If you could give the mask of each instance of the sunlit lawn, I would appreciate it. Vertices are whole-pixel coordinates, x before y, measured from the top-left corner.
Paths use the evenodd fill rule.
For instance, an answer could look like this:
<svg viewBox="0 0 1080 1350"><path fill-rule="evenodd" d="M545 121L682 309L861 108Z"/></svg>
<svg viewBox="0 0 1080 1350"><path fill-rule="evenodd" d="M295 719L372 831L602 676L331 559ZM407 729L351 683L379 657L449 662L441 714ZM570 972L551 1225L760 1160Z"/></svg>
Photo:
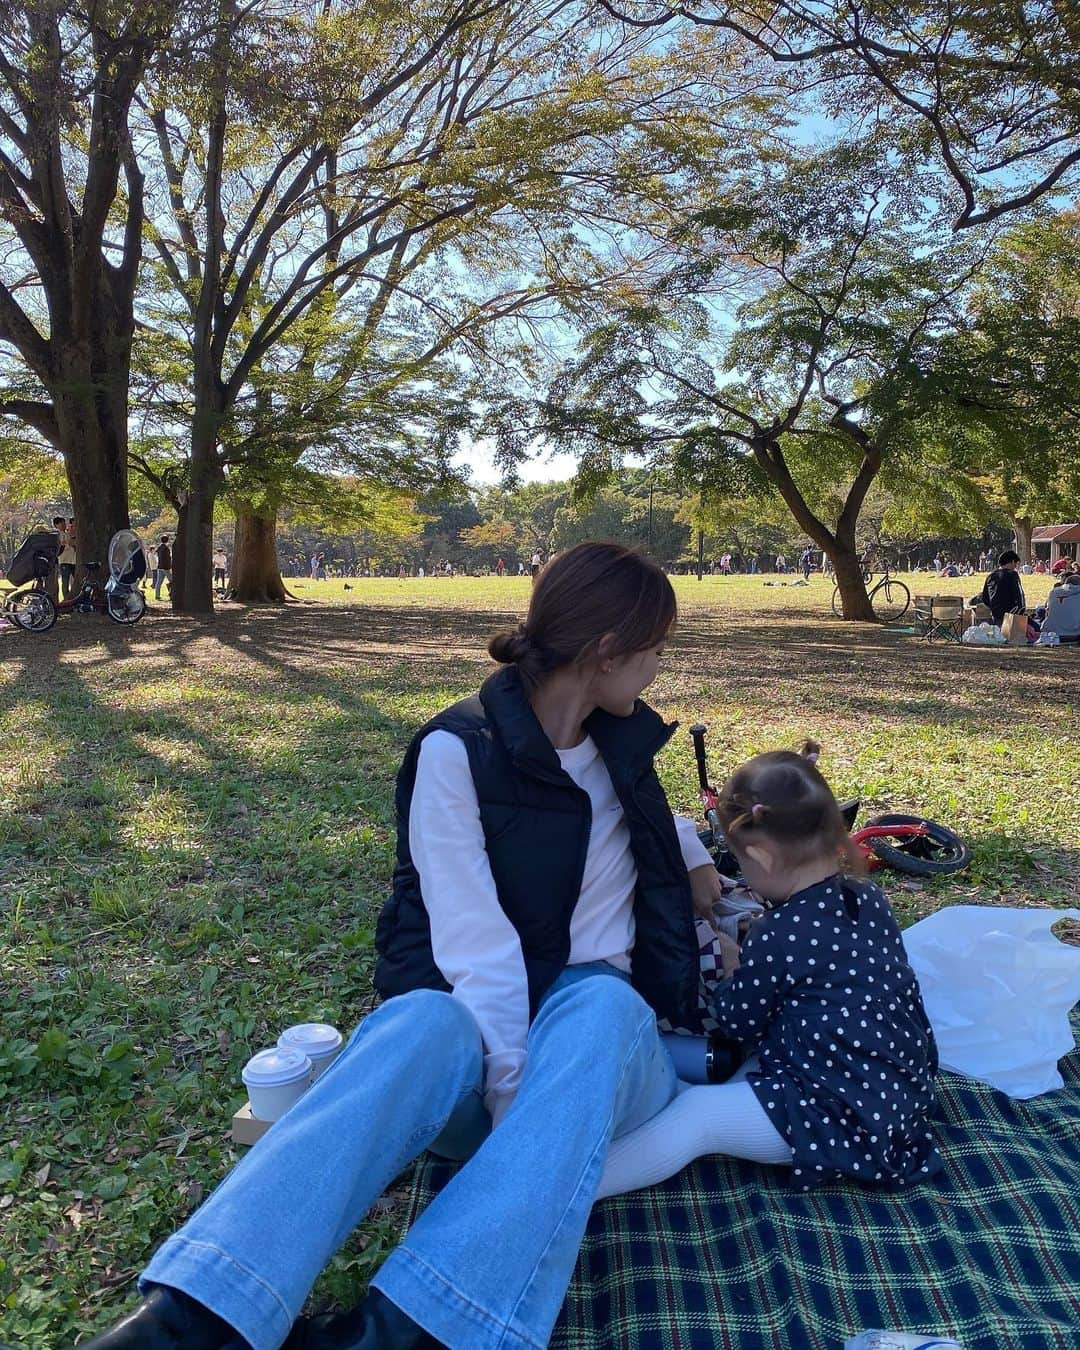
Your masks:
<svg viewBox="0 0 1080 1350"><path fill-rule="evenodd" d="M288 579L286 584L299 599L354 604L455 607L463 604L498 607L526 604L532 581L526 577L499 577L491 576L471 577L379 578L311 580L307 578ZM700 582L693 576L672 576L681 604L685 609L730 605L740 610L782 606L785 611L814 611L829 605L834 582L815 572L806 587L793 585L801 576L768 574L763 576L704 576ZM969 598L981 591L984 576L938 579L932 572L894 574L915 595L954 595ZM1021 578L1030 607L1044 602L1053 581L1046 575L1032 575Z"/></svg>
<svg viewBox="0 0 1080 1350"><path fill-rule="evenodd" d="M64 1345L108 1322L134 1298L133 1278L153 1248L222 1176L235 1156L227 1134L243 1061L293 1020L326 1019L348 1028L369 1004L372 923L392 870L392 777L412 731L442 705L473 690L487 671L486 636L522 616L529 580L490 578L291 583L300 603L283 612L226 607L212 623L197 623L157 610L132 631L76 615L42 638L0 633L0 1198L0 1340L35 1348ZM818 737L836 790L878 808L921 811L955 826L973 842L975 863L964 877L892 889L902 922L954 901L1061 906L1080 903L1080 751L1076 720L1077 650L969 650L835 622L827 610L832 585L816 576L807 588L765 587L765 578L675 578L683 616L653 700L666 716L707 722L716 777L757 749ZM319 1299L352 1300L396 1234L398 1216L390 1203L347 1245L316 1292ZM662 754L661 773L677 808L695 810L695 780L688 740L681 732ZM907 579L914 593L974 595L982 579L941 582L925 574ZM1047 578L1024 578L1032 604L1046 595Z"/></svg>

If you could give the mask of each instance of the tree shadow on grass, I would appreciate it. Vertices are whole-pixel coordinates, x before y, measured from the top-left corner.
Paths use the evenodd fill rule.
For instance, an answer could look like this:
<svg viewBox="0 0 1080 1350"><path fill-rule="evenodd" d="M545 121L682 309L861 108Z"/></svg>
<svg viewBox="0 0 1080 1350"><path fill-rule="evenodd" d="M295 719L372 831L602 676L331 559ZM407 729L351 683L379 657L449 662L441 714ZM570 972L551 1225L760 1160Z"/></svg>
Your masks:
<svg viewBox="0 0 1080 1350"><path fill-rule="evenodd" d="M674 662L691 672L689 678L706 681L722 699L726 692L735 703L801 707L824 715L873 717L897 723L913 716L924 722L955 725L980 735L1010 732L1025 726L1073 728L1076 712L1061 692L1080 677L1078 652L1051 650L987 649L924 641L873 627L787 615L771 615L771 621L726 630L721 620L704 622L694 614L681 623L673 647Z"/></svg>
<svg viewBox="0 0 1080 1350"><path fill-rule="evenodd" d="M209 623L166 615L128 630L89 618L0 649L0 709L16 732L24 712L54 751L44 786L31 774L8 790L19 818L0 862L9 868L0 888L14 895L22 867L30 900L17 972L22 1036L36 1038L44 1015L69 1025L102 1009L102 1023L78 1032L99 1052L118 1034L165 1051L165 1065L141 1070L140 1097L109 1099L106 1114L95 1114L97 1088L79 1083L81 1117L92 1122L81 1156L55 1160L52 1189L67 1201L74 1189L88 1196L118 1148L174 1159L155 1197L153 1227L139 1232L134 1218L144 1183L136 1179L121 1205L95 1212L92 1231L121 1271L132 1271L229 1161L220 1145L242 1060L283 1022L322 1011L350 1022L369 988L371 919L391 874L393 776L409 738L438 704L471 692L492 667L485 654L486 636L517 622L517 611L307 606L224 613ZM848 721L936 722L988 737L1007 719L1010 728L1066 724L1060 691L1065 669L1077 670L1074 653L981 652L919 644L874 630L787 614L738 622L692 612L680 625L657 702L739 701L752 717L795 716L807 706ZM956 879L954 890L896 890L909 918L972 893L982 903L1010 903L1009 879L1042 862L1054 887L1080 872L1080 854L1070 845L1045 844L1034 827L1020 827L979 838L976 859L987 880ZM41 1142L57 1136L49 1102L64 1088L22 1097L23 1133ZM133 843L132 823L150 794L161 803L163 846ZM60 1227L60 1252L30 1263L34 1271L75 1270L79 1239ZM67 828L81 831L57 868L52 849ZM57 939L73 975L59 984L53 977ZM126 1296L120 1287L94 1308L104 1321ZM167 1138L184 1131L194 1141L181 1158ZM147 1123L161 1103L168 1104L161 1124ZM16 1208L38 1204L20 1190ZM79 1295L96 1293L91 1275Z"/></svg>

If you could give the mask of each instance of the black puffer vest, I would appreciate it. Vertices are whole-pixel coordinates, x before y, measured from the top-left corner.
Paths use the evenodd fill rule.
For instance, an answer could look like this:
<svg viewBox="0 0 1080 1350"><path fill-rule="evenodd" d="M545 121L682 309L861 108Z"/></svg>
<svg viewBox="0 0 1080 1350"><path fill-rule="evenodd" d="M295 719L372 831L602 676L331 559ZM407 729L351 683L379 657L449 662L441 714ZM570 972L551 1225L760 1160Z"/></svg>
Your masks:
<svg viewBox="0 0 1080 1350"><path fill-rule="evenodd" d="M396 782L397 860L392 893L377 924L375 986L384 998L419 988L449 989L432 956L430 925L408 844L410 806L422 739L435 730L450 731L464 741L477 794L487 853L501 906L520 937L529 987L531 1015L535 1015L540 999L567 964L570 950L570 923L579 895L591 830L590 797L565 772L525 697L517 670L510 666L487 678L479 694L445 710L421 728L410 744ZM604 761L625 814L638 876L634 909L636 932L631 974L633 985L660 1016L685 1024L697 1009L698 955L688 877L668 803L653 766L653 757L676 729L639 701L631 717L618 717L596 710L584 724Z"/></svg>

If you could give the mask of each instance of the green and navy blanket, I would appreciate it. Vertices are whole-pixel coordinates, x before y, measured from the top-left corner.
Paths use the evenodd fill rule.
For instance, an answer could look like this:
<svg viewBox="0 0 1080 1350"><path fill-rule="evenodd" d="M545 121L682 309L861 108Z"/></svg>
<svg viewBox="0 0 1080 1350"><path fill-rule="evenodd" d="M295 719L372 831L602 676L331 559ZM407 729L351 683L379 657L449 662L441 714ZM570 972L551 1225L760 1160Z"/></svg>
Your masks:
<svg viewBox="0 0 1080 1350"><path fill-rule="evenodd" d="M1062 1062L1065 1088L1029 1101L1014 1101L970 1079L942 1073L938 1086L937 1135L945 1165L941 1175L907 1192L883 1193L838 1183L802 1195L786 1181L783 1171L718 1157L702 1159L662 1185L603 1202L593 1210L565 1305L550 1343L554 1350L838 1350L847 1336L871 1327L952 1335L967 1350L1076 1350L1080 1345L1080 1057L1079 1050ZM414 1172L408 1213L418 1214L449 1175L448 1166L427 1158Z"/></svg>

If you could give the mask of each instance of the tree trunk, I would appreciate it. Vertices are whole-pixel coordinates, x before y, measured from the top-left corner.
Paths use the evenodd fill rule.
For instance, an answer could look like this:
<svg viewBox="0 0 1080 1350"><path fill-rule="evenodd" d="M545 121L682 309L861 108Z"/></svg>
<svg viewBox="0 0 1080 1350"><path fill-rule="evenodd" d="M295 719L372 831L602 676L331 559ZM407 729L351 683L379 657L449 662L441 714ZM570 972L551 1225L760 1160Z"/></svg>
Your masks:
<svg viewBox="0 0 1080 1350"><path fill-rule="evenodd" d="M230 583L232 598L244 604L284 604L288 598L280 572L276 541L276 511L272 509L259 511L241 505L237 509Z"/></svg>
<svg viewBox="0 0 1080 1350"><path fill-rule="evenodd" d="M195 410L192 422L189 486L186 498L182 546L176 569L180 576L179 599L174 595L174 609L191 614L211 614L213 610L212 564L213 544L213 519L216 499L224 478L218 455L217 438L222 416L222 392L216 375L206 362L196 361Z"/></svg>
<svg viewBox="0 0 1080 1350"><path fill-rule="evenodd" d="M1020 556L1022 564L1032 563L1032 545L1033 523L1031 516L1014 516L1013 521L1016 543L1016 551Z"/></svg>
<svg viewBox="0 0 1080 1350"><path fill-rule="evenodd" d="M186 548L188 508L186 502L172 503L177 511L178 523L172 549L173 570L169 590L172 607L177 612L185 612L184 563Z"/></svg>
<svg viewBox="0 0 1080 1350"><path fill-rule="evenodd" d="M78 563L99 562L106 566L108 542L117 530L128 528L126 390L123 397L123 416L110 406L107 390L96 390L89 368L76 354L76 361L65 361L63 375L52 391L59 441L55 447L63 453L76 523L76 542Z"/></svg>
<svg viewBox="0 0 1080 1350"><path fill-rule="evenodd" d="M213 614L212 565L213 543L213 518L218 486L212 474L206 473L193 482L185 503L184 537L178 558L174 560L180 579L179 592L174 592L173 605L175 610L193 614Z"/></svg>
<svg viewBox="0 0 1080 1350"><path fill-rule="evenodd" d="M873 622L877 620L863 577L863 565L853 545L846 546L835 539L833 545L825 550L833 563L836 583L840 591L844 620Z"/></svg>
<svg viewBox="0 0 1080 1350"><path fill-rule="evenodd" d="M849 492L834 534L810 508L791 475L778 442L766 439L752 447L755 457L786 503L797 522L833 562L842 603L843 618L848 621L878 622L862 576L862 565L855 548L855 530L859 511L868 489L880 466L880 455L863 434L859 442L865 458Z"/></svg>

